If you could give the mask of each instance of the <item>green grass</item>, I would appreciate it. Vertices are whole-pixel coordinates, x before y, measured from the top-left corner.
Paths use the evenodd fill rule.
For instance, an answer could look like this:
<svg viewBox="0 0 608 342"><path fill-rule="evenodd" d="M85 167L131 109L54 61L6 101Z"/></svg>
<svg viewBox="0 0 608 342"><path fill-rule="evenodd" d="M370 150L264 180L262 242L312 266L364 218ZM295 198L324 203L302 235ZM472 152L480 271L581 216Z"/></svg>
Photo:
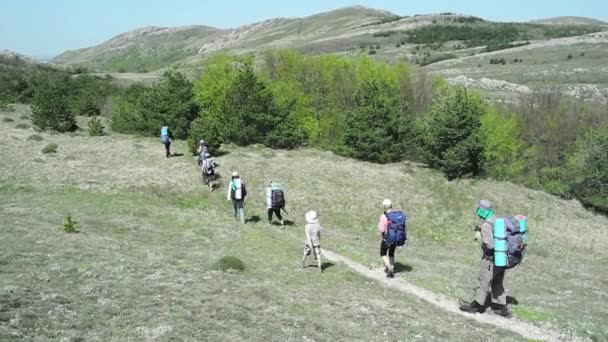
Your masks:
<svg viewBox="0 0 608 342"><path fill-rule="evenodd" d="M518 318L524 319L533 322L539 322L548 321L551 317L546 312L532 308L524 307L515 307L514 311Z"/></svg>
<svg viewBox="0 0 608 342"><path fill-rule="evenodd" d="M274 151L259 147L245 149L228 146L226 155L218 158L222 176L238 169L248 186L247 217L260 216L261 221L243 226L234 221L224 188L211 193L202 187L195 160L188 157L164 158L164 148L157 140L115 135L96 140L85 136L43 135L48 142L61 145L54 158L39 159L39 146L26 141L29 133L0 122L0 128L10 136L0 154L4 166L0 170L0 266L0 322L0 340L56 340L73 337L88 340L299 340L305 338L317 340L488 340L497 335L503 340L519 340L518 336L444 312L408 295L398 293L360 276L342 265L328 265L321 276L313 268L301 270L295 266L302 254L304 212L317 209L324 229L321 245L375 269L381 266L376 225L383 198L389 198L411 216L409 245L398 252L397 260L408 267L397 276L455 299L470 299L478 274L480 248L473 240L474 204L481 196L495 200L501 212L528 214L530 224L530 249L522 266L506 274L507 293L520 301L514 313L537 324L586 337L608 337L605 324L608 314L604 304L607 252L604 247L607 219L585 211L579 204L508 184L479 180L446 181L439 173L413 164L379 165L363 163L312 150ZM286 186L288 218L295 225L282 228L265 224L264 189L270 177ZM225 255L239 258L246 266L242 272L214 271L214 263ZM60 229L68 211L79 221L81 234L66 234ZM186 152L185 141L174 143L175 152Z"/></svg>

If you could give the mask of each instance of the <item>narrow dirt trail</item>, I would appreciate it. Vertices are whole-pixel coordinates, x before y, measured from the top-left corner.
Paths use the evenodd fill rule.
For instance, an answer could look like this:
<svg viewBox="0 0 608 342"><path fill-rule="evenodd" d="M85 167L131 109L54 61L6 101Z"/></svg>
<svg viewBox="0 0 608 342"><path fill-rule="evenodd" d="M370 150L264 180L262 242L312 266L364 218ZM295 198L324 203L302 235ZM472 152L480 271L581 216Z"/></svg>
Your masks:
<svg viewBox="0 0 608 342"><path fill-rule="evenodd" d="M558 341L579 341L578 337L560 335L558 332L546 330L514 318L508 319L493 315L487 314L470 314L460 311L457 303L448 297L438 294L432 292L423 288L413 285L401 278L387 279L382 269L371 270L364 266L345 257L324 248L323 255L330 261L343 263L358 273L366 277L415 296L446 311L481 323L490 324L502 329L511 331L520 335L525 338L535 340Z"/></svg>

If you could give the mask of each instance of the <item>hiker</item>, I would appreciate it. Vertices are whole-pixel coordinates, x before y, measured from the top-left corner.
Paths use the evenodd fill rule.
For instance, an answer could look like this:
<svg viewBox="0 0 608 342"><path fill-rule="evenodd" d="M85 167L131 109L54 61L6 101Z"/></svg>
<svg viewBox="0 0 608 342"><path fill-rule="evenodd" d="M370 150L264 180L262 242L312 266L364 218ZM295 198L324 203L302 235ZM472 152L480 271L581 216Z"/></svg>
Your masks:
<svg viewBox="0 0 608 342"><path fill-rule="evenodd" d="M382 237L380 248L380 255L382 258L385 266L384 270L388 278L394 278L395 255L395 251L398 246L404 245L407 238L406 231L406 217L404 211L393 210L391 199L386 199L382 201L383 208L383 212L380 216L377 227Z"/></svg>
<svg viewBox="0 0 608 342"><path fill-rule="evenodd" d="M199 165L202 165L204 160L205 160L206 156L209 152L208 146L207 145L204 140L200 140L199 143L199 145L197 149L197 153L199 157L198 162Z"/></svg>
<svg viewBox="0 0 608 342"><path fill-rule="evenodd" d="M231 181L228 188L228 195L227 193L228 200L232 200L233 204L234 212L234 216L237 220L237 213L240 214L240 220L242 224L246 224L245 223L244 202L247 194L245 183L243 182L237 171L233 172Z"/></svg>
<svg viewBox="0 0 608 342"><path fill-rule="evenodd" d="M314 211L310 211L305 214L305 218L307 223L305 226L305 235L306 237L303 255L303 257L299 265L302 268L304 268L306 259L311 253L314 253L314 256L318 263L318 268L319 272L323 273L323 268L320 244L320 237L322 229L318 221L318 214Z"/></svg>
<svg viewBox="0 0 608 342"><path fill-rule="evenodd" d="M488 200L481 200L478 204L476 213L482 222L475 227L476 240L480 241L482 250L481 267L479 278L479 286L476 290L475 299L469 303L465 303L460 306L460 310L471 313L483 313L486 308L486 302L489 292L491 299L491 307L495 314L508 318L513 316L508 310L503 282L505 272L505 268L501 267L496 267L494 263L494 227L495 209L493 203Z"/></svg>
<svg viewBox="0 0 608 342"><path fill-rule="evenodd" d="M281 214L281 210L285 207L285 202L284 191L281 185L271 180L265 192L266 196L266 206L268 210L268 223L271 224L272 223L273 213L280 221L281 226L284 226L284 221Z"/></svg>
<svg viewBox="0 0 608 342"><path fill-rule="evenodd" d="M211 189L211 182L215 180L215 168L217 165L209 153L207 153L203 156L205 157L203 161L202 162L201 170L204 184L209 186Z"/></svg>
<svg viewBox="0 0 608 342"><path fill-rule="evenodd" d="M172 156L171 152L170 151L170 147L172 140L173 136L171 131L168 126L163 126L161 129L161 142L164 144L166 152L166 158L168 158Z"/></svg>

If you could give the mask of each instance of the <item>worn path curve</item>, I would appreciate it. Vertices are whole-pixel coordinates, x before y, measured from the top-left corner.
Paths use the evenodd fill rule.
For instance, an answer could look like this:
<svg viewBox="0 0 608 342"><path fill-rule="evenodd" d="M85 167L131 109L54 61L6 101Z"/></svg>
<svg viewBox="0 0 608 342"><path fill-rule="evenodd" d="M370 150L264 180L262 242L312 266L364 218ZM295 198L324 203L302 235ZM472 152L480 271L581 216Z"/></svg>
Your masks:
<svg viewBox="0 0 608 342"><path fill-rule="evenodd" d="M481 323L490 324L502 329L511 331L518 334L527 339L553 341L579 341L578 337L561 335L557 332L544 329L514 318L508 319L493 315L481 314L471 314L460 311L457 303L449 298L414 285L401 278L387 279L382 269L377 269L373 270L345 257L331 251L324 249L323 254L327 259L336 262L340 262L346 265L358 273L366 277L415 296L448 312L477 321Z"/></svg>

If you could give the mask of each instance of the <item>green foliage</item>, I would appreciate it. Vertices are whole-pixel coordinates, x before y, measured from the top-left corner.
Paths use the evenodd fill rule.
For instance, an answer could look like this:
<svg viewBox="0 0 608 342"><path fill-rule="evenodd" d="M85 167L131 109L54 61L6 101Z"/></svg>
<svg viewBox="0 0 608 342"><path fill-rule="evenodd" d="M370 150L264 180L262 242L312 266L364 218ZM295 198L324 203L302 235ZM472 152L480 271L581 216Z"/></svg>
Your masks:
<svg viewBox="0 0 608 342"><path fill-rule="evenodd" d="M88 122L89 134L91 136L102 136L105 134L104 131L105 128L103 124L99 118L95 117Z"/></svg>
<svg viewBox="0 0 608 342"><path fill-rule="evenodd" d="M40 151L44 154L56 153L58 148L58 145L55 143L50 143L48 144Z"/></svg>
<svg viewBox="0 0 608 342"><path fill-rule="evenodd" d="M404 159L407 138L411 131L411 116L406 108L400 108L396 98L396 89L388 83L372 79L363 83L356 96L357 109L348 115L346 119L344 142L349 155L355 158L382 163L394 162Z"/></svg>
<svg viewBox="0 0 608 342"><path fill-rule="evenodd" d="M583 204L591 206L604 212L608 212L608 128L604 127L590 130L580 137L576 145L574 152L570 158L569 163L569 168L571 171L571 184L573 195L580 200Z"/></svg>
<svg viewBox="0 0 608 342"><path fill-rule="evenodd" d="M235 256L224 256L219 259L212 265L212 269L222 271L231 271L229 270L237 271L241 271L245 270L245 265L242 260Z"/></svg>
<svg viewBox="0 0 608 342"><path fill-rule="evenodd" d="M423 134L424 147L426 160L429 165L442 171L446 174L449 180L466 175L478 175L481 171L481 163L484 152L480 118L487 112L486 106L478 96L467 92L464 88L457 88L453 93L437 101L433 106L425 122Z"/></svg>
<svg viewBox="0 0 608 342"><path fill-rule="evenodd" d="M483 163L485 172L494 179L503 180L514 180L523 173L525 165L523 157L524 146L519 133L519 128L517 118L513 115L504 115L500 113L495 108L491 108L480 117L484 140L484 148Z"/></svg>
<svg viewBox="0 0 608 342"><path fill-rule="evenodd" d="M56 77L42 76L38 81L32 102L32 122L37 128L42 130L51 129L61 132L72 131L77 128L75 119L69 107L69 99L68 95L67 82L65 77Z"/></svg>
<svg viewBox="0 0 608 342"><path fill-rule="evenodd" d="M72 217L71 213L67 213L66 217L66 221L63 225L63 228L65 232L70 233L78 233L79 231L79 222L74 220Z"/></svg>
<svg viewBox="0 0 608 342"><path fill-rule="evenodd" d="M435 54L430 56L426 56L422 58L422 59L418 61L418 64L424 66L446 60L459 58L457 56L451 53L438 53L440 54Z"/></svg>
<svg viewBox="0 0 608 342"><path fill-rule="evenodd" d="M117 132L135 134L144 134L150 136L156 132L156 129L150 129L146 121L148 114L146 111L144 101L146 89L142 84L133 84L118 96L116 107L111 116L111 129Z"/></svg>
<svg viewBox="0 0 608 342"><path fill-rule="evenodd" d="M520 23L503 23L473 22L472 23L458 24L444 24L423 26L412 30L406 31L408 35L407 42L415 44L422 44L443 43L451 41L462 41L468 47L473 47L486 46L486 51L494 51L528 44L526 43L513 43L520 41L528 41L534 39L545 39L574 36L601 31L601 27L582 25L563 26L559 25L543 25Z"/></svg>
<svg viewBox="0 0 608 342"><path fill-rule="evenodd" d="M193 85L185 77L182 73L174 70L164 72L159 82L149 89L139 85L133 85L118 98L116 110L112 113L112 129L118 132L127 133L136 133L151 136L157 136L159 128L165 125L170 127L175 137L179 139L185 139L188 135L192 121L197 117L198 108L195 102Z"/></svg>

